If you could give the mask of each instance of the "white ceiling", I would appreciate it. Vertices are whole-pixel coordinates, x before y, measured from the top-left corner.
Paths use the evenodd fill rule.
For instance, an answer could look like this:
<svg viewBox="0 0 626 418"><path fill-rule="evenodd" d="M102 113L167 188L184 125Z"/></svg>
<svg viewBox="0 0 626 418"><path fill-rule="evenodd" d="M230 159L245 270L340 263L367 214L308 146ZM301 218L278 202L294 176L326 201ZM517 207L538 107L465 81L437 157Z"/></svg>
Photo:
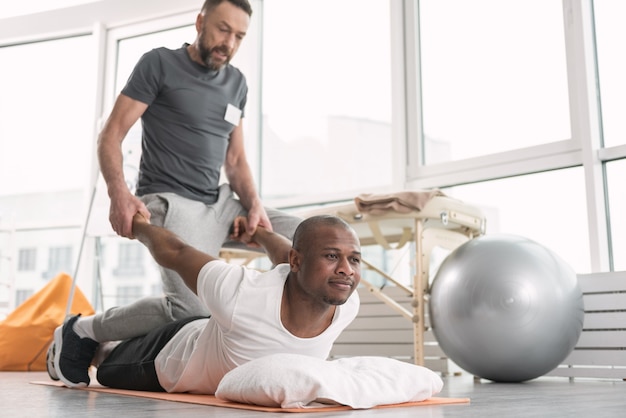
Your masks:
<svg viewBox="0 0 626 418"><path fill-rule="evenodd" d="M83 4L97 2L101 0L31 0L27 1L7 1L0 3L0 19L5 18L20 16L58 9Z"/></svg>

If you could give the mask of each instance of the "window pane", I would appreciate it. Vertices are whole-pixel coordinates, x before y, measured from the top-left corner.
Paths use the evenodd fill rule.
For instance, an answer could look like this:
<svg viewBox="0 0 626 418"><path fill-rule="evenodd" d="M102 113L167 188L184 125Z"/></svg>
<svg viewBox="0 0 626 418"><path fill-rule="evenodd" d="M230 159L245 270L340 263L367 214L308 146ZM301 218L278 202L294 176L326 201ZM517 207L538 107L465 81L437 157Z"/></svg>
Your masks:
<svg viewBox="0 0 626 418"><path fill-rule="evenodd" d="M35 293L32 289L17 289L15 292L15 305L16 307L20 305Z"/></svg>
<svg viewBox="0 0 626 418"><path fill-rule="evenodd" d="M141 286L121 286L117 288L117 305L121 306L130 304L136 301L141 298L143 294L143 290Z"/></svg>
<svg viewBox="0 0 626 418"><path fill-rule="evenodd" d="M80 226L64 228L56 227L44 229L6 230L0 224L0 320L16 307L15 302L23 302L23 297L15 293L19 290L25 291L21 295L29 295L38 291L61 272L65 272L72 277L76 267L75 260L72 255L77 254L82 234ZM79 284L86 295L90 296L90 285L91 277L80 277ZM66 206L71 201L61 194L58 200ZM46 205L33 205L31 200L31 206L35 206L41 212L42 207L48 209ZM50 221L47 213L38 217ZM81 206L75 202L69 206ZM17 206L24 209L27 205ZM0 198L0 209L2 203Z"/></svg>
<svg viewBox="0 0 626 418"><path fill-rule="evenodd" d="M626 3L622 0L594 0L594 8L599 77L601 96L603 133L605 147L626 144L626 120L623 113L626 108L626 80L624 76L626 72L626 60L624 60L624 39L626 39L626 26L624 22L626 18Z"/></svg>
<svg viewBox="0 0 626 418"><path fill-rule="evenodd" d="M446 194L481 208L485 213L487 225L487 234L503 233L519 235L535 241L552 250L566 261L578 273L589 273L591 268L584 184L584 174L581 167L572 168L455 187L443 190ZM579 185L581 186L564 188L563 185Z"/></svg>
<svg viewBox="0 0 626 418"><path fill-rule="evenodd" d="M97 247L99 262L98 268L100 276L105 279L100 282L102 298L98 302L103 304L96 306L104 310L120 304L133 302L142 297L157 295L161 285L161 274L158 266L146 247L139 243L130 242L126 239L115 236L101 237Z"/></svg>
<svg viewBox="0 0 626 418"><path fill-rule="evenodd" d="M95 91L95 62L96 54L83 52L95 50L91 35L1 48L0 49L0 104L0 195L8 195L48 191L54 191L88 187L93 139Z"/></svg>
<svg viewBox="0 0 626 418"><path fill-rule="evenodd" d="M190 43L194 41L196 34L195 27L191 21L189 26L150 33L120 40L118 44L116 82L115 95L123 88L135 65L141 56L147 52L155 48L164 47L172 49L179 49L185 42Z"/></svg>
<svg viewBox="0 0 626 418"><path fill-rule="evenodd" d="M44 278L50 279L56 277L59 273L73 274L72 247L54 247L49 249L48 270L44 274Z"/></svg>
<svg viewBox="0 0 626 418"><path fill-rule="evenodd" d="M420 21L423 123L425 158L427 164L463 159L568 139L571 135L570 126L562 4L562 0L420 0Z"/></svg>
<svg viewBox="0 0 626 418"><path fill-rule="evenodd" d="M116 276L125 276L142 275L144 272L144 261L145 247L141 244L134 242L129 243L120 243L118 251L118 264L114 272Z"/></svg>
<svg viewBox="0 0 626 418"><path fill-rule="evenodd" d="M18 255L18 264L17 271L34 271L36 267L36 258L37 252L36 248L25 248L19 250Z"/></svg>
<svg viewBox="0 0 626 418"><path fill-rule="evenodd" d="M626 220L624 216L626 213L626 196L624 192L623 181L626 177L626 160L618 160L606 164L610 220L611 242L613 257L613 271L626 271Z"/></svg>
<svg viewBox="0 0 626 418"><path fill-rule="evenodd" d="M334 193L348 190L372 188L391 184L391 162L392 150L391 135L390 8L388 0L265 0L263 4L263 120L261 190L263 198ZM303 15L305 19L293 19Z"/></svg>

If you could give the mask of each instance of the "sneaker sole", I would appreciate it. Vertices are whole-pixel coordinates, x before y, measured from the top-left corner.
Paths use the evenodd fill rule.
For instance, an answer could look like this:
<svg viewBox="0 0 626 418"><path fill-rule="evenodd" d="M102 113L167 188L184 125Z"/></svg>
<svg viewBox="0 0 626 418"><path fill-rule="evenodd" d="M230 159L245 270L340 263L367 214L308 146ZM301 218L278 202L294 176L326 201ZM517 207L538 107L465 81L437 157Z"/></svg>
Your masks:
<svg viewBox="0 0 626 418"><path fill-rule="evenodd" d="M55 355L54 359L56 367L56 372L60 380L67 386L71 388L81 388L89 386L86 382L81 382L75 383L70 381L64 377L61 370L58 366L60 363L60 355L62 351L63 329L63 324L55 329L54 335L55 351Z"/></svg>
<svg viewBox="0 0 626 418"><path fill-rule="evenodd" d="M50 378L55 381L59 381L59 378L57 374L55 365L54 361L54 355L56 351L56 347L54 341L50 345L46 355L46 367Z"/></svg>

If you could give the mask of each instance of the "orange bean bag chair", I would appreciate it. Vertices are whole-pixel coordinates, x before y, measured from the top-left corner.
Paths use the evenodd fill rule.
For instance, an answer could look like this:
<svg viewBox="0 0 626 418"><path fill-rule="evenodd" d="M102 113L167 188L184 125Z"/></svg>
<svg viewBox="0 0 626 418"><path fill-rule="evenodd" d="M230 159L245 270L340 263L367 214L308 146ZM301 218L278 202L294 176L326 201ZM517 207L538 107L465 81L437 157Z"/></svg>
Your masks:
<svg viewBox="0 0 626 418"><path fill-rule="evenodd" d="M0 371L46 371L46 351L53 339L54 330L64 321L72 284L72 279L69 275L61 273L49 282L46 286L26 300L11 313L0 324ZM80 290L76 286L70 313L74 314L90 315L95 313L93 307Z"/></svg>

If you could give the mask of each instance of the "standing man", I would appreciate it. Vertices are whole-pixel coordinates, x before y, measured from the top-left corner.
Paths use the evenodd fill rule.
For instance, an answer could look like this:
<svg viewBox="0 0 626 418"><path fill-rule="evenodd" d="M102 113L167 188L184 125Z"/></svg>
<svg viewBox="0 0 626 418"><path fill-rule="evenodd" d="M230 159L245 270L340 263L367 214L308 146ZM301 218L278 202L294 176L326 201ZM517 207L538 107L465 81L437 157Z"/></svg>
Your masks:
<svg viewBox="0 0 626 418"><path fill-rule="evenodd" d="M228 237L230 227L237 216L246 216L250 236L260 226L290 238L301 220L263 206L255 186L244 148L242 120L248 90L243 74L229 63L239 47L248 29L252 12L248 0L206 0L196 20L197 37L194 42L175 50L159 48L146 53L139 61L118 98L98 140L98 158L111 202L109 219L114 230L119 236L132 237L132 217L139 212L153 224L170 230L201 251L216 256ZM94 333L100 340L118 340L150 330L161 324L188 317L209 315L208 310L186 286L177 273L170 269L162 268L162 279L165 298L145 298L125 307L113 308L99 315L93 323ZM123 177L121 144L130 128L140 117L142 122L142 152L136 196L129 191ZM218 185L222 167L229 183ZM128 319L132 317L137 318L129 330Z"/></svg>

